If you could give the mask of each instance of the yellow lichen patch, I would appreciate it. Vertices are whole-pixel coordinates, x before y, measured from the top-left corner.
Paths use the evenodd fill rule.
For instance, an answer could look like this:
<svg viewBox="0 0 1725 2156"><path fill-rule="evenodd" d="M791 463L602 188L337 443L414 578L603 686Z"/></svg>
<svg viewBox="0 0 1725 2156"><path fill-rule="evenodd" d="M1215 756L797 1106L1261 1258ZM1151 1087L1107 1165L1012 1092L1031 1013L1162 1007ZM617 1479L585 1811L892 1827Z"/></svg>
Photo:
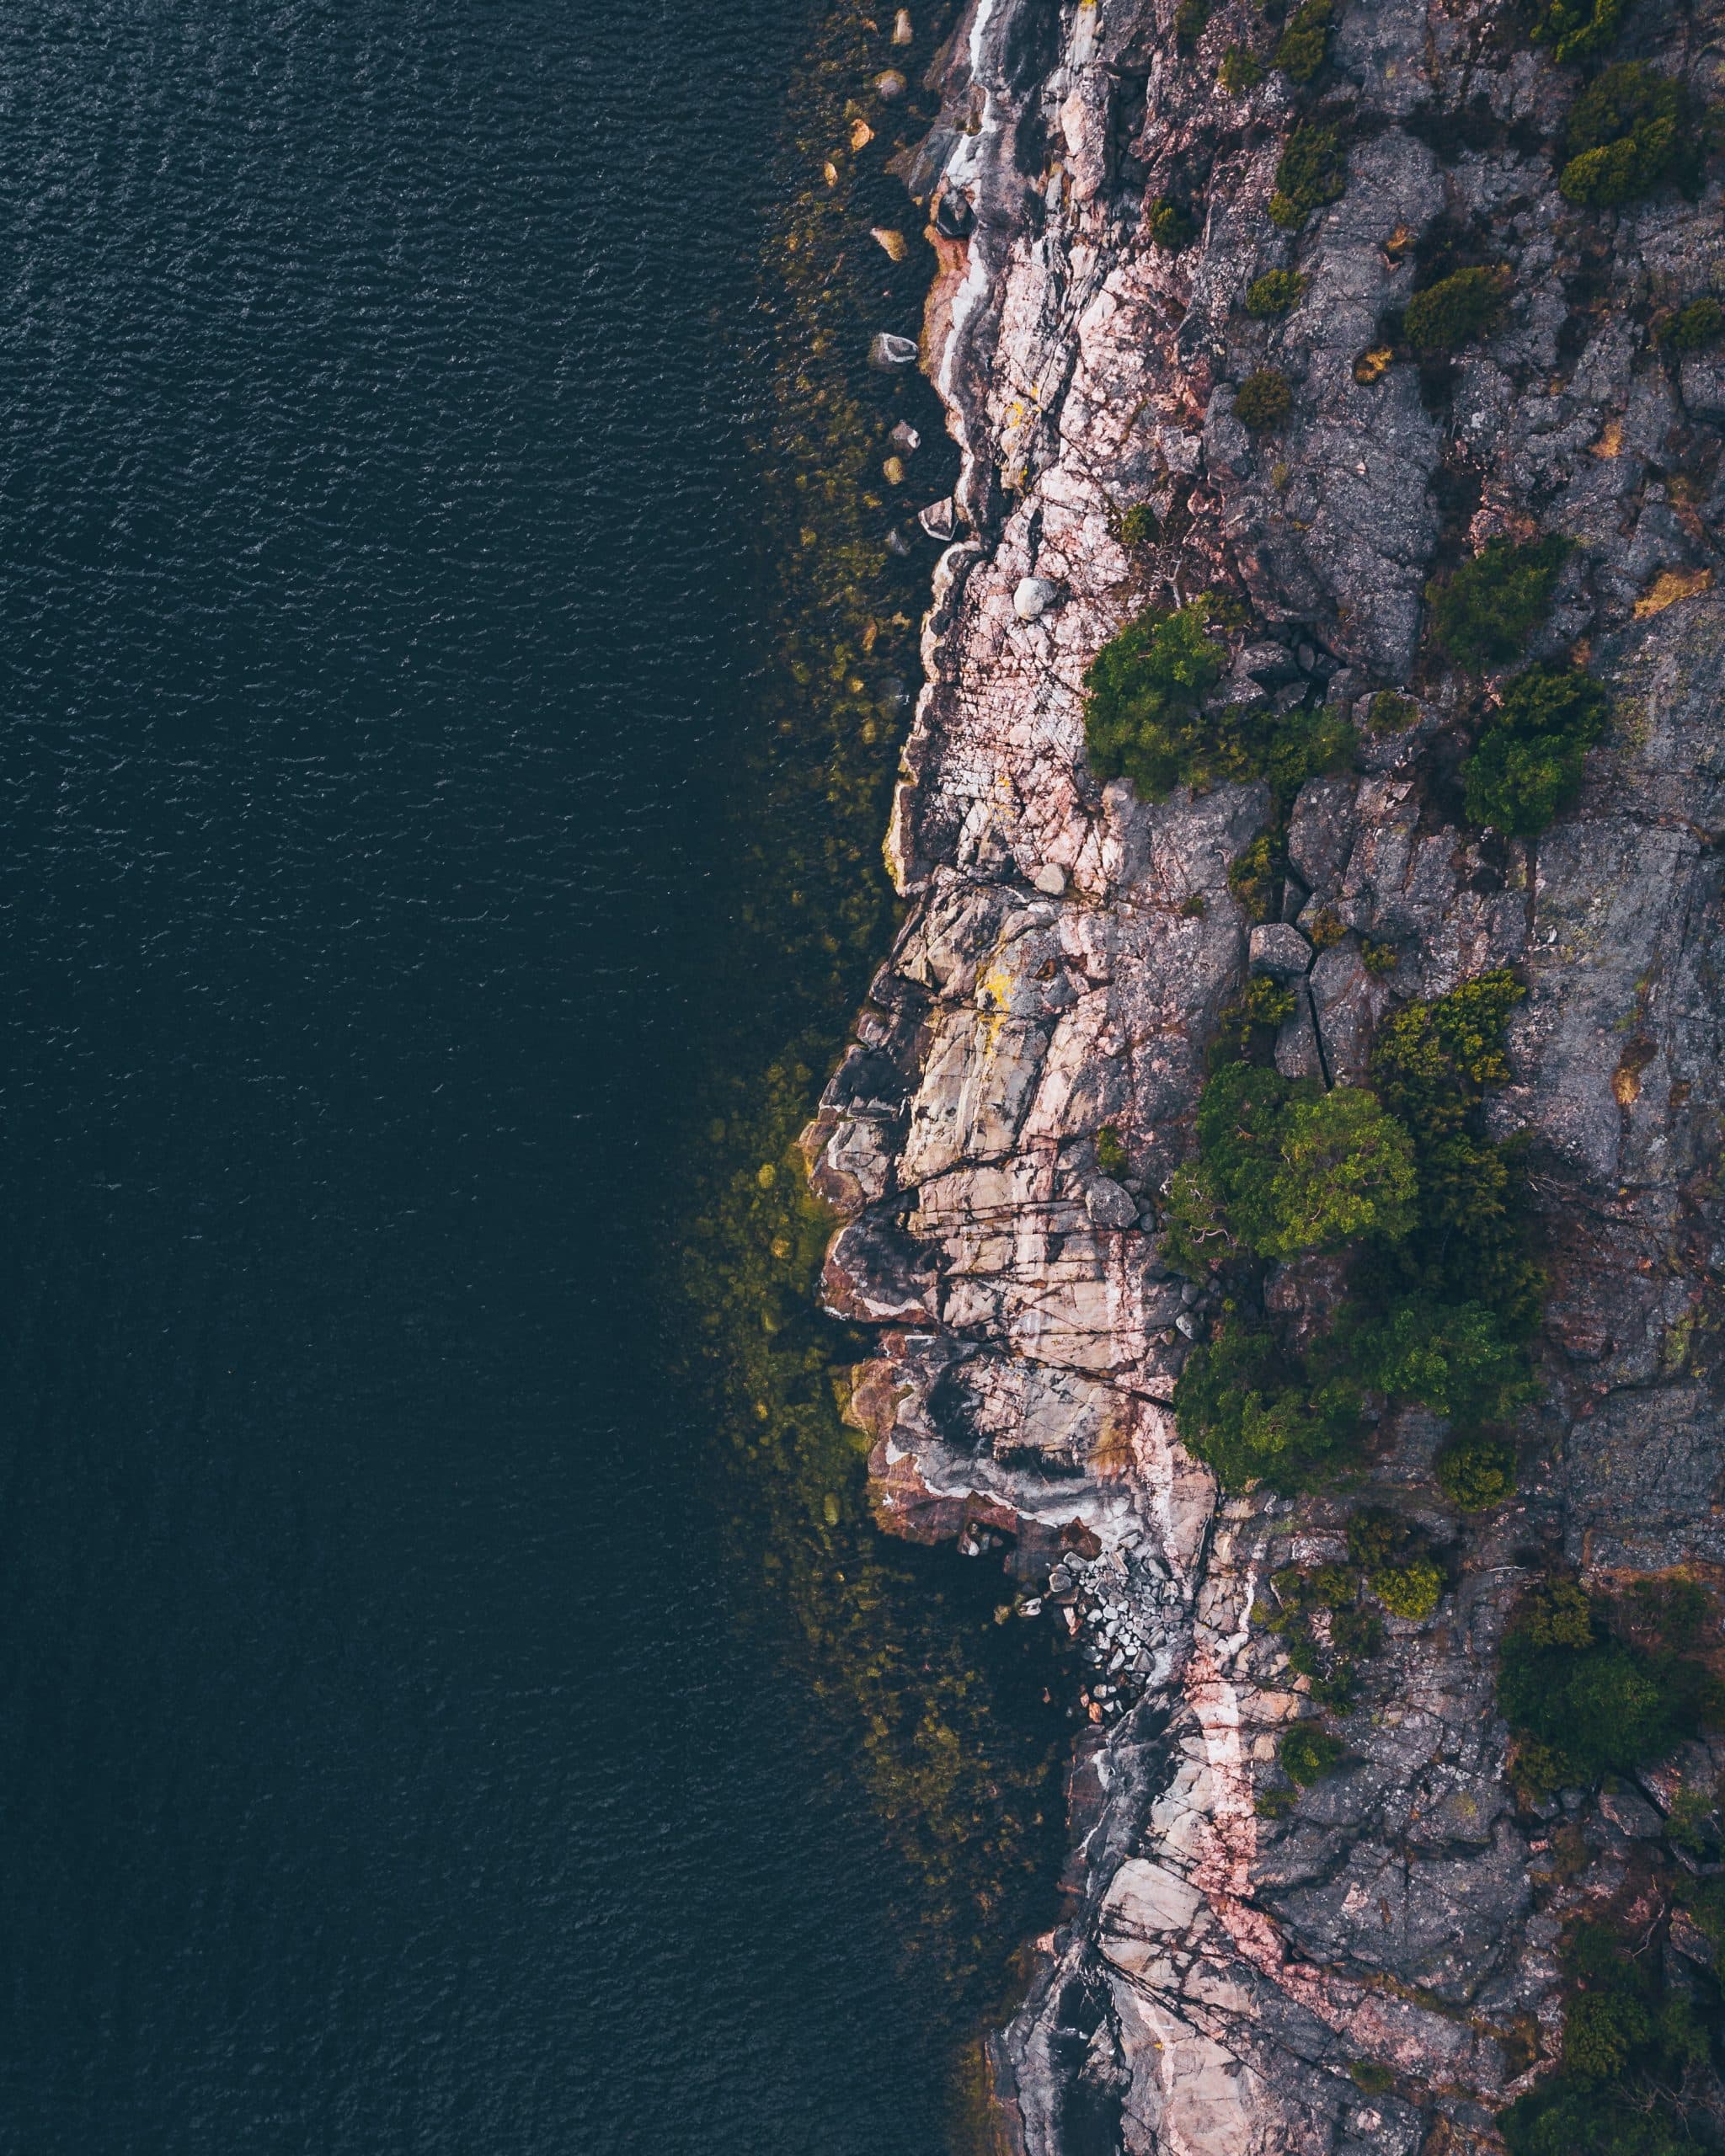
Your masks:
<svg viewBox="0 0 1725 2156"><path fill-rule="evenodd" d="M1400 263L1414 243L1414 233L1406 222L1399 222L1383 243L1382 253L1386 261L1393 267Z"/></svg>
<svg viewBox="0 0 1725 2156"><path fill-rule="evenodd" d="M979 1003L984 1018L983 1038L985 1053L992 1054L1006 1021L1015 978L1006 967L996 965L985 976L979 987Z"/></svg>
<svg viewBox="0 0 1725 2156"><path fill-rule="evenodd" d="M1712 571L1706 567L1685 571L1667 570L1659 575L1647 592L1635 602L1633 611L1637 620L1650 617L1683 599L1692 597L1710 588L1713 582Z"/></svg>
<svg viewBox="0 0 1725 2156"><path fill-rule="evenodd" d="M1638 1097L1641 1088L1639 1070L1632 1065L1621 1063L1613 1075L1612 1087L1614 1097L1621 1107L1628 1107Z"/></svg>
<svg viewBox="0 0 1725 2156"><path fill-rule="evenodd" d="M906 257L908 248L904 233L897 229L877 226L870 227L870 235L895 264L901 263Z"/></svg>
<svg viewBox="0 0 1725 2156"><path fill-rule="evenodd" d="M1621 420L1614 418L1607 422L1599 440L1592 446L1591 453L1596 457L1605 460L1615 459L1621 454L1623 430Z"/></svg>
<svg viewBox="0 0 1725 2156"><path fill-rule="evenodd" d="M1369 349L1355 359L1353 367L1354 379L1364 387L1376 383L1388 371L1394 358L1393 349L1386 344Z"/></svg>
<svg viewBox="0 0 1725 2156"><path fill-rule="evenodd" d="M824 165L824 173L826 183L830 188L838 184L839 174L837 168L834 162L828 160Z"/></svg>
<svg viewBox="0 0 1725 2156"><path fill-rule="evenodd" d="M874 131L861 117L852 120L849 138L851 149L853 153L862 152L874 138Z"/></svg>

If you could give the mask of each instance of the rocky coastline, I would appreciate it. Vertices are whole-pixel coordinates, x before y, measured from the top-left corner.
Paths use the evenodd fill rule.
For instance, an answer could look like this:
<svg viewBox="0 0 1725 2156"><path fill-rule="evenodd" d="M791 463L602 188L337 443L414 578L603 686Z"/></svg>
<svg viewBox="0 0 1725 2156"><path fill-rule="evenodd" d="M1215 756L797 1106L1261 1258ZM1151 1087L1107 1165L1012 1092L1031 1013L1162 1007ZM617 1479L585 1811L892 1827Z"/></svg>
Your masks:
<svg viewBox="0 0 1725 2156"><path fill-rule="evenodd" d="M1725 88L1725 7L1609 8L1610 49L1571 56L1528 15L1456 0L1353 0L1278 22L1240 0L970 0L932 77L942 116L904 168L939 259L919 349L963 460L959 483L921 522L943 541L886 850L909 915L804 1142L814 1188L841 1217L822 1278L826 1306L875 1340L852 1394L882 1525L1006 1564L1023 1613L1081 1641L1086 1724L1071 1769L1065 1913L991 2060L1001 2137L1023 2156L1497 2149L1503 2110L1573 2055L1566 1945L1580 1919L1641 1902L1673 1995L1711 1983L1712 1945L1679 1911L1655 1862L1712 1876L1717 1842L1672 1842L1680 1792L1719 1786L1725 1743L1701 1734L1633 1776L1543 1791L1518 1782L1496 1688L1503 1636L1530 1589L1561 1574L1603 1593L1674 1574L1711 1589L1725 1574L1717 1283L1725 1251L1718 1167L1725 1089L1725 600L1719 591L1725 343L1672 334L1680 310L1725 287L1725 229L1707 107ZM1512 1152L1546 1284L1510 1497L1463 1513L1433 1474L1450 1428L1429 1405L1381 1398L1354 1470L1328 1486L1221 1486L1175 1429L1182 1370L1229 1317L1226 1283L1172 1262L1168 1215L1217 1035L1255 974L1288 989L1273 1066L1291 1081L1364 1086L1386 1021L1499 970L1519 991L1484 1123ZM1492 542L1570 542L1526 659L1583 664L1612 706L1576 798L1535 835L1477 825L1457 776L1501 690L1433 648L1429 589ZM1175 786L1158 800L1090 766L1086 670L1135 617L1218 593L1226 670L1210 705L1337 718L1355 746L1279 808L1263 775ZM1342 1770L1290 1781L1284 1740L1313 1713L1314 1679L1265 1615L1273 1579L1347 1561L1363 1501L1406 1524L1443 1571L1435 1609L1380 1616L1353 1695L1331 1702ZM1575 200L1573 108L1604 64L1638 66L1685 88L1696 146L1680 175L1618 203ZM1490 277L1499 304L1479 333L1437 356L1406 341L1409 303L1457 263ZM1296 1331L1326 1321L1322 1263L1270 1267L1266 1321ZM1302 128L1332 139L1346 174L1330 198L1289 209L1289 143ZM1268 897L1244 892L1237 864L1279 814ZM1699 2066L1683 2097L1698 2145L1725 2123ZM1242 419L1252 377L1288 386L1268 426ZM1274 312L1242 302L1274 272L1295 298Z"/></svg>

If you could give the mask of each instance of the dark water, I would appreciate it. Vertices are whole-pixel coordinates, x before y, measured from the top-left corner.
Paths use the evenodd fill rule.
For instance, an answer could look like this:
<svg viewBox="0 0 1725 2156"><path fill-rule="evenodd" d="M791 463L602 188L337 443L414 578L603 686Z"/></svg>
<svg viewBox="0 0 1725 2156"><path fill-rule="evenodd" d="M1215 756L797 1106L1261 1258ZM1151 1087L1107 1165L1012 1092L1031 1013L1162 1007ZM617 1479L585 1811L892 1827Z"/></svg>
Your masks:
<svg viewBox="0 0 1725 2156"><path fill-rule="evenodd" d="M847 1794L770 1627L739 1623L734 1565L717 1531L700 1402L670 1376L652 1289L681 1231L676 1129L703 1057L704 989L731 872L721 772L768 633L745 604L761 348L753 276L785 83L820 11L681 0L343 0L343 5L17 0L0 22L0 496L5 696L0 752L4 1414L0 1436L0 2145L20 2156L153 2153L932 2151L954 2030L897 1952L904 1881L860 1791Z"/></svg>

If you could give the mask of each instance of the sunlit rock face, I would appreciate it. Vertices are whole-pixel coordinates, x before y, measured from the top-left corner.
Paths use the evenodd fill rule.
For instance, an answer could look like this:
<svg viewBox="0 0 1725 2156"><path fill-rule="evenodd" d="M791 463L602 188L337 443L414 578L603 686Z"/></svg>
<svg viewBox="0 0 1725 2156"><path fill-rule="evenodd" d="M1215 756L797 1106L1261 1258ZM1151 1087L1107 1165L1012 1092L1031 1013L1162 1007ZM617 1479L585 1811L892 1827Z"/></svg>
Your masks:
<svg viewBox="0 0 1725 2156"><path fill-rule="evenodd" d="M1492 1679L1506 1610L1551 1555L1595 1572L1725 1560L1725 1442L1704 1314L1725 1247L1719 1197L1725 635L1718 568L1720 357L1662 350L1648 318L1725 280L1719 183L1583 216L1557 191L1563 117L1581 80L1473 0L1342 0L1322 72L1303 90L1275 69L1237 96L1216 81L1228 47L1268 45L1258 11L1232 0L1184 35L1152 0L972 0L944 60L945 111L910 175L941 237L922 353L966 462L923 635L926 672L887 843L910 915L805 1142L815 1186L841 1214L825 1290L835 1311L878 1330L855 1392L884 1524L1000 1550L1068 1631L1092 1630L1103 1680L1074 1767L1068 1911L994 2060L1004 2124L1028 2156L1247 2156L1495 2148L1492 2117L1553 2055L1562 1916L1621 1875L1629 1838L1613 1814L1589 1817L1583 1869L1553 1883L1543 1829L1511 1796ZM1492 1126L1521 1132L1551 1284L1519 1502L1460 1520L1430 1474L1444 1426L1420 1410L1383 1417L1365 1481L1429 1529L1451 1570L1434 1619L1389 1622L1344 1729L1348 1764L1266 1817L1258 1801L1306 1682L1250 1611L1274 1567L1339 1556L1349 1497L1220 1497L1174 1434L1173 1390L1215 1302L1162 1262L1161 1198L1187 1157L1209 1042L1253 968L1291 990L1277 1067L1325 1086L1359 1081L1386 1012L1503 965L1525 983ZM1289 814L1282 921L1253 927L1227 876L1271 811L1262 781L1147 802L1086 765L1082 678L1100 647L1141 609L1215 588L1240 600L1222 695L1336 705L1359 726L1358 769L1306 783ZM1534 659L1580 648L1616 711L1577 803L1535 842L1471 830L1455 777L1473 691L1421 643L1427 579L1496 535L1576 540ZM1509 271L1508 304L1492 333L1434 366L1386 344L1423 261L1461 242ZM1642 8L1616 49L1712 93L1725 9L1706 0L1690 13ZM1297 120L1339 129L1347 188L1290 233L1266 215L1284 143ZM1286 423L1254 435L1233 416L1233 389L1267 366L1292 386ZM1290 312L1255 319L1242 295L1271 269L1306 280ZM1176 252L1152 243L1151 210L1181 202L1196 236ZM1327 1290L1317 1267L1277 1280L1290 1315ZM1375 694L1404 696L1392 725L1371 724Z"/></svg>

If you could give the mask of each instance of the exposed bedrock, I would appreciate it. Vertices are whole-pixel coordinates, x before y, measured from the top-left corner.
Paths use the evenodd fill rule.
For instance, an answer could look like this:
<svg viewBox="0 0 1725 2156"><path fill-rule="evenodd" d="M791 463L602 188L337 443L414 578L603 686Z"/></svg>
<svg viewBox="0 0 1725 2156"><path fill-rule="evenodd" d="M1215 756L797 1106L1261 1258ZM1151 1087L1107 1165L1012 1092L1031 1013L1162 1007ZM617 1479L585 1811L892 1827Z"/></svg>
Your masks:
<svg viewBox="0 0 1725 2156"><path fill-rule="evenodd" d="M1725 1435L1710 1345L1725 1235L1717 1185L1725 1047L1725 604L1718 592L1722 348L1678 359L1648 332L1655 312L1725 285L1719 183L1583 215L1557 194L1556 143L1580 78L1467 4L1343 0L1323 73L1302 92L1276 71L1239 96L1216 83L1223 52L1265 38L1242 0L1214 8L1189 51L1151 0L974 0L941 66L945 113L910 172L940 236L922 353L964 455L960 537L940 558L887 852L910 914L804 1141L815 1186L841 1214L824 1289L834 1310L879 1332L855 1394L882 1522L914 1536L997 1531L1082 1569L1118 1680L1074 1767L1069 1910L996 2057L1003 2118L1028 2156L1234 2156L1496 2147L1492 2116L1552 2051L1557 1924L1539 1886L1538 1837L1506 1787L1492 1669L1506 1610L1548 1554L1597 1570L1725 1562ZM1270 1569L1336 1554L1347 1504L1253 1493L1226 1500L1177 1441L1170 1402L1211 1299L1162 1262L1158 1202L1191 1147L1207 1044L1253 968L1293 990L1275 1060L1288 1075L1358 1080L1386 1011L1500 965L1525 982L1493 1128L1523 1132L1551 1283L1517 1504L1459 1521L1430 1476L1444 1425L1421 1410L1385 1418L1369 1473L1445 1547L1455 1582L1432 1620L1389 1623L1345 1726L1348 1764L1267 1817L1256 1799L1306 1682L1248 1614ZM1359 768L1306 785L1289 818L1283 921L1252 927L1227 876L1271 810L1261 781L1149 803L1086 765L1081 677L1100 647L1150 600L1182 602L1210 588L1240 601L1225 695L1338 706L1360 723ZM1616 712L1576 805L1535 841L1471 830L1455 780L1468 693L1421 643L1425 581L1494 535L1576 540L1537 657L1583 646ZM1380 349L1430 250L1463 243L1510 272L1499 324L1436 368ZM1633 11L1618 50L1716 95L1725 8ZM1348 184L1291 233L1266 215L1290 128L1316 115L1341 130ZM1234 389L1268 366L1292 386L1282 429L1253 435L1233 415ZM1306 280L1290 312L1255 320L1242 289L1278 268ZM1151 243L1148 205L1187 205L1198 236L1178 252ZM1617 1861L1622 1830L1593 1820L1590 1863ZM1383 688L1409 699L1389 731L1365 723ZM1323 1289L1311 1267L1281 1283L1292 1309ZM1123 513L1143 505L1156 536L1126 543Z"/></svg>

